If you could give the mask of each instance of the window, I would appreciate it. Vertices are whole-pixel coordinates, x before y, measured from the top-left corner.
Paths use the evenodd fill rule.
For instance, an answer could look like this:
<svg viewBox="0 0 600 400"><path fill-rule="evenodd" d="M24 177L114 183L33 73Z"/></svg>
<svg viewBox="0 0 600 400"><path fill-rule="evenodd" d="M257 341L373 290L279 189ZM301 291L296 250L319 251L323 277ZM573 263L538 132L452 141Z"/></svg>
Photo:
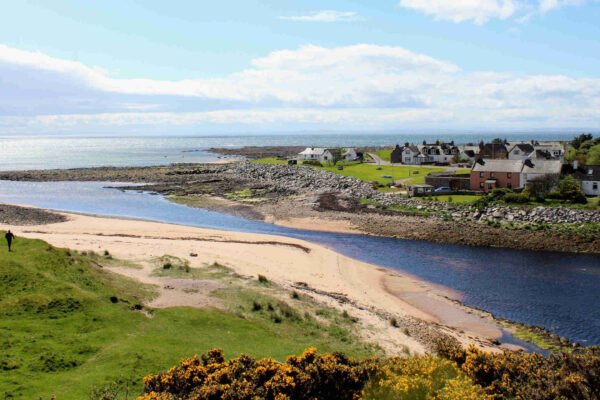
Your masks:
<svg viewBox="0 0 600 400"><path fill-rule="evenodd" d="M484 187L484 183L482 182L480 182L480 188L483 189Z"/></svg>
<svg viewBox="0 0 600 400"><path fill-rule="evenodd" d="M492 183L489 183L488 185L488 189L491 190L493 187Z"/></svg>
<svg viewBox="0 0 600 400"><path fill-rule="evenodd" d="M484 177L484 172L480 172L480 176L479 174L480 178L482 178Z"/></svg>
<svg viewBox="0 0 600 400"><path fill-rule="evenodd" d="M508 172L510 173L507 173L507 178L510 178L508 179L512 178L512 173Z"/></svg>
<svg viewBox="0 0 600 400"><path fill-rule="evenodd" d="M594 182L593 185L593 190L598 190L598 182Z"/></svg>
<svg viewBox="0 0 600 400"><path fill-rule="evenodd" d="M519 155L520 154L519 150L515 150L514 153L515 155Z"/></svg>
<svg viewBox="0 0 600 400"><path fill-rule="evenodd" d="M507 188L510 189L512 189L512 183L508 182L507 184Z"/></svg>
<svg viewBox="0 0 600 400"><path fill-rule="evenodd" d="M492 178L494 178L494 174L496 173L492 172L490 174L491 179Z"/></svg>

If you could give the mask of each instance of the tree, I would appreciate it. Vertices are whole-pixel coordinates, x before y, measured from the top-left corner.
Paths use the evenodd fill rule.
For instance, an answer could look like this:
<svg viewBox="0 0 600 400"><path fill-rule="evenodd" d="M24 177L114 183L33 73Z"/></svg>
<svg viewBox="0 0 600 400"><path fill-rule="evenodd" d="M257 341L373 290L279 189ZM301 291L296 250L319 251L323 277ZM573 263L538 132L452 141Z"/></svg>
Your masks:
<svg viewBox="0 0 600 400"><path fill-rule="evenodd" d="M555 174L551 174L541 177L530 180L527 184L527 193L537 201L543 201L551 190L556 187L559 181L559 176Z"/></svg>
<svg viewBox="0 0 600 400"><path fill-rule="evenodd" d="M580 135L576 137L572 140L570 144L576 149L578 150L584 142L592 140L592 135L590 134L580 134Z"/></svg>
<svg viewBox="0 0 600 400"><path fill-rule="evenodd" d="M587 203L587 199L585 195L581 189L578 181L573 178L575 177L568 175L562 178L558 184L558 191L563 199L564 200L572 203L576 203L583 204Z"/></svg>
<svg viewBox="0 0 600 400"><path fill-rule="evenodd" d="M336 148L330 150L332 154L332 164L335 166L338 162L343 160L345 155L346 155L346 150L342 148Z"/></svg>
<svg viewBox="0 0 600 400"><path fill-rule="evenodd" d="M599 144L590 148L587 154L587 159L586 161L588 165L600 165L600 144Z"/></svg>

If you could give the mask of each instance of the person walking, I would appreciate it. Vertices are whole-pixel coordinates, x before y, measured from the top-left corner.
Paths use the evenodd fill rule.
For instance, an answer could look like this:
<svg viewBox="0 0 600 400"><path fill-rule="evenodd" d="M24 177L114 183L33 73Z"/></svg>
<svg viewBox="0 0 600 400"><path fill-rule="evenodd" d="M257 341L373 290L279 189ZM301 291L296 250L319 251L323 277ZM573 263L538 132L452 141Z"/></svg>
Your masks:
<svg viewBox="0 0 600 400"><path fill-rule="evenodd" d="M11 252L11 248L12 242L15 237L13 233L12 233L9 229L5 235L5 238L7 242L8 246L8 251Z"/></svg>

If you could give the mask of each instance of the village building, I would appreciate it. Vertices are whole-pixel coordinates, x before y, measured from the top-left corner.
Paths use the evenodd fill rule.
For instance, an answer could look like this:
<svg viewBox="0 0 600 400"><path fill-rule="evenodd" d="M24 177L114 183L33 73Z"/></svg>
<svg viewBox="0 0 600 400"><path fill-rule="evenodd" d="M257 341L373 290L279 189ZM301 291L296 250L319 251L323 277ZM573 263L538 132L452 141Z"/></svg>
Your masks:
<svg viewBox="0 0 600 400"><path fill-rule="evenodd" d="M589 166L584 166L577 168L575 173L573 175L574 178L580 182L581 189L585 195L590 196L600 196L600 165L591 165Z"/></svg>
<svg viewBox="0 0 600 400"><path fill-rule="evenodd" d="M328 148L312 147L308 147L297 155L300 160L315 160L326 163L334 161L334 153L337 149ZM342 151L342 159L339 161L352 161L357 160L358 156L354 148L344 148Z"/></svg>
<svg viewBox="0 0 600 400"><path fill-rule="evenodd" d="M390 156L390 161L393 163L414 164L432 163L443 164L447 164L451 163L453 158L460 152L457 146L445 143L433 144L429 144L425 143L420 146L410 145L407 143L403 146L396 145Z"/></svg>
<svg viewBox="0 0 600 400"><path fill-rule="evenodd" d="M501 143L486 143L488 144L483 144L479 146L479 152L476 157L476 159L508 159L508 150L505 144Z"/></svg>
<svg viewBox="0 0 600 400"><path fill-rule="evenodd" d="M530 157L535 151L533 145L528 143L518 143L513 146L510 150L508 154L508 159L513 160L524 160Z"/></svg>
<svg viewBox="0 0 600 400"><path fill-rule="evenodd" d="M521 160L495 159L478 159L473 166L470 175L470 186L471 190L483 191L487 193L491 192L495 188L499 188L518 189L524 187L521 178L521 174L524 162Z"/></svg>
<svg viewBox="0 0 600 400"><path fill-rule="evenodd" d="M522 175L522 183L525 187L527 183L537 179L543 178L551 175L560 176L562 167L562 163L560 160L532 159L528 159L523 162Z"/></svg>

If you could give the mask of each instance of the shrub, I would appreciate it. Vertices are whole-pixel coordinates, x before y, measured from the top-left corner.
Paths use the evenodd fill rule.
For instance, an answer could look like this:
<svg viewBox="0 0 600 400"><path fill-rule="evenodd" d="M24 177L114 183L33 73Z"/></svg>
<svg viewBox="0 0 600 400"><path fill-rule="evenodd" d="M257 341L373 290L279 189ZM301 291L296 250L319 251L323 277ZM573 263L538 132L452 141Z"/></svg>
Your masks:
<svg viewBox="0 0 600 400"><path fill-rule="evenodd" d="M581 189L579 184L571 175L567 175L559 182L558 186L558 190L564 200L572 203L583 204L587 204L587 199Z"/></svg>
<svg viewBox="0 0 600 400"><path fill-rule="evenodd" d="M316 166L321 167L323 166L321 162L318 160L305 160L301 163L304 165Z"/></svg>
<svg viewBox="0 0 600 400"><path fill-rule="evenodd" d="M262 305L258 302L255 300L254 299L252 307L252 311L256 312L262 310Z"/></svg>
<svg viewBox="0 0 600 400"><path fill-rule="evenodd" d="M398 326L397 321L398 320L394 317L391 317L389 321L391 326L396 327Z"/></svg>
<svg viewBox="0 0 600 400"><path fill-rule="evenodd" d="M222 350L214 349L203 355L184 360L177 366L166 372L148 376L144 380L144 395L139 400L164 400L173 398L186 400L221 399L237 400L258 398L263 399L296 399L300 400L319 399L330 399L349 400L357 398L369 377L369 371L373 368L368 361L358 362L339 353L318 355L315 348L309 348L299 357L291 356L282 364L271 358L255 360L245 354L229 361L225 360Z"/></svg>
<svg viewBox="0 0 600 400"><path fill-rule="evenodd" d="M258 274L258 281L261 283L269 283L269 281L264 275L260 274Z"/></svg>
<svg viewBox="0 0 600 400"><path fill-rule="evenodd" d="M299 293L295 290L291 292L290 297L293 299L299 299L300 297Z"/></svg>
<svg viewBox="0 0 600 400"><path fill-rule="evenodd" d="M524 204L529 202L529 198L526 194L520 193L522 194L514 193L508 193L503 197L503 201L507 203L511 203Z"/></svg>
<svg viewBox="0 0 600 400"><path fill-rule="evenodd" d="M500 200L504 198L506 194L510 193L514 193L510 189L506 188L494 188L490 194L491 195L489 195L492 200Z"/></svg>
<svg viewBox="0 0 600 400"><path fill-rule="evenodd" d="M488 394L493 395L495 399L512 398L536 400L555 399L600 399L600 349L594 346L571 353L553 354L547 358L538 354L529 354L506 351L502 353L487 353L472 347L466 350L457 344L446 340L438 343L437 348L437 353L453 361L477 384L481 385Z"/></svg>
<svg viewBox="0 0 600 400"><path fill-rule="evenodd" d="M452 400L456 399L467 400L492 399L492 397L484 394L482 388L474 384L453 362L429 355L424 357L402 358L397 357L391 359L380 368L366 385L362 393L361 400L388 400L421 399Z"/></svg>

